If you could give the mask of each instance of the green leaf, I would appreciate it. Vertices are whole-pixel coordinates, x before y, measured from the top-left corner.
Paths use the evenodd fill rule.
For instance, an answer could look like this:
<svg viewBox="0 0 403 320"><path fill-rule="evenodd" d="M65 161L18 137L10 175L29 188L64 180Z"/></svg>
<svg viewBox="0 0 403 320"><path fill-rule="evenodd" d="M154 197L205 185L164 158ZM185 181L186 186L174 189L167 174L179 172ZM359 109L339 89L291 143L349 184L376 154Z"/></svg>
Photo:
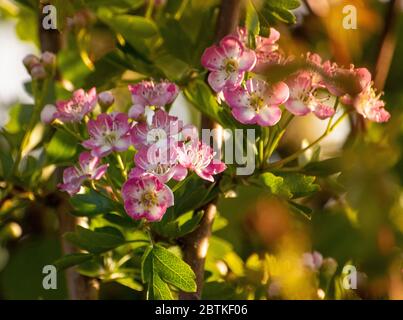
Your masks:
<svg viewBox="0 0 403 320"><path fill-rule="evenodd" d="M161 34L164 40L164 46L171 55L191 65L193 63L193 59L194 45L191 39L178 21L173 18L168 18L165 24L161 29ZM184 48L188 48L185 51ZM177 44L180 43L180 45Z"/></svg>
<svg viewBox="0 0 403 320"><path fill-rule="evenodd" d="M125 14L113 14L112 11L104 7L98 10L97 13L98 17L113 30L117 33L121 34L127 42L144 55L148 55L149 49L145 40L158 35L158 29L155 23L150 19L140 16L136 16Z"/></svg>
<svg viewBox="0 0 403 320"><path fill-rule="evenodd" d="M87 261L91 260L94 256L92 254L84 253L74 253L72 254L66 255L57 260L54 264L59 271L63 270L73 266L78 265Z"/></svg>
<svg viewBox="0 0 403 320"><path fill-rule="evenodd" d="M190 211L181 215L176 219L172 221L169 220L169 216L167 213L161 221L152 225L154 231L163 236L169 238L178 238L182 237L196 229L203 215L202 211L195 214L194 215L193 211Z"/></svg>
<svg viewBox="0 0 403 320"><path fill-rule="evenodd" d="M279 196L283 196L287 198L291 198L292 194L285 184L283 178L278 176L275 176L273 173L267 172L265 173L264 173L259 177L261 184L269 190L271 194Z"/></svg>
<svg viewBox="0 0 403 320"><path fill-rule="evenodd" d="M196 79L195 81L190 82L184 91L185 96L194 107L198 109L201 113L218 122L223 126L227 128L231 128L242 127L239 123L237 123L224 107L219 105L216 98L210 89L205 82L200 79Z"/></svg>
<svg viewBox="0 0 403 320"><path fill-rule="evenodd" d="M102 195L98 192L92 189L87 189L84 194L78 194L70 198L70 202L75 210L74 214L77 216L93 216L105 213L109 213L117 209L114 202L105 196Z"/></svg>
<svg viewBox="0 0 403 320"><path fill-rule="evenodd" d="M152 278L152 280L149 285L148 297L152 299L159 300L173 300L172 294L169 287L167 283L162 280L158 274L159 273L153 273Z"/></svg>
<svg viewBox="0 0 403 320"><path fill-rule="evenodd" d="M141 291L143 290L143 286L139 283L133 279L131 278L120 278L122 279L117 279L114 281L120 284L130 288L136 291Z"/></svg>
<svg viewBox="0 0 403 320"><path fill-rule="evenodd" d="M168 285L168 283L185 292L195 292L196 288L195 275L191 268L180 258L170 251L159 245L155 245L147 248L142 259L142 281L148 283L148 299L172 299L172 295Z"/></svg>
<svg viewBox="0 0 403 320"><path fill-rule="evenodd" d="M10 152L3 152L3 149L1 153L0 151L0 177L2 177L6 180L10 178L12 175L12 169L14 162Z"/></svg>
<svg viewBox="0 0 403 320"><path fill-rule="evenodd" d="M253 0L248 0L246 6L246 11L245 26L248 31L250 35L254 36L259 35L260 29L260 25L258 13L257 13L255 8L252 3Z"/></svg>
<svg viewBox="0 0 403 320"><path fill-rule="evenodd" d="M299 214L300 214L309 220L311 220L312 210L311 208L307 207L293 201L288 201L291 210Z"/></svg>
<svg viewBox="0 0 403 320"><path fill-rule="evenodd" d="M310 175L321 176L326 176L341 172L342 168L341 158L330 158L332 159L328 159L321 161L317 161L308 163L303 169L303 172Z"/></svg>
<svg viewBox="0 0 403 320"><path fill-rule="evenodd" d="M319 186L313 182L317 179L313 176L308 176L298 173L282 173L277 175L277 176L269 172L267 172L260 175L259 180L262 186L263 186L269 190L271 194L289 199L302 197L310 195L315 192L319 190Z"/></svg>
<svg viewBox="0 0 403 320"><path fill-rule="evenodd" d="M88 251L91 253L97 254L105 252L115 248L125 243L125 239L123 237L116 234L112 234L109 232L97 232L78 226L75 232L70 232L65 234L65 238L70 242L78 247Z"/></svg>
<svg viewBox="0 0 403 320"><path fill-rule="evenodd" d="M153 249L154 264L158 273L163 280L186 292L195 292L196 288L195 275L191 268L180 258L168 250L162 247L163 246L156 245Z"/></svg>
<svg viewBox="0 0 403 320"><path fill-rule="evenodd" d="M287 23L291 24L296 22L296 16L290 11L300 7L300 0L265 0L261 12L261 23L265 25L265 27L269 27L269 23L278 20Z"/></svg>
<svg viewBox="0 0 403 320"><path fill-rule="evenodd" d="M54 135L46 148L47 162L53 164L59 164L64 163L70 161L75 155L77 151L77 143L76 139L67 133L61 131L57 131Z"/></svg>
<svg viewBox="0 0 403 320"><path fill-rule="evenodd" d="M293 198L298 198L308 196L316 192L320 189L319 185L315 184L316 177L312 176L308 176L303 174L297 173L285 173L280 175L284 178L284 182L290 192L293 196Z"/></svg>

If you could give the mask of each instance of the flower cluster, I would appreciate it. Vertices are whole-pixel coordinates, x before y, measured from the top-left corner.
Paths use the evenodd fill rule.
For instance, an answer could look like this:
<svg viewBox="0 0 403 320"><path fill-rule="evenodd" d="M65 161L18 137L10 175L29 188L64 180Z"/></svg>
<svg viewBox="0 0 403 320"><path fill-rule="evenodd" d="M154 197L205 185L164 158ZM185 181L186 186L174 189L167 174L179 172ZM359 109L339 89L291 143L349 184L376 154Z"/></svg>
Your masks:
<svg viewBox="0 0 403 320"><path fill-rule="evenodd" d="M92 118L94 108L98 100L100 105L110 106L114 100L110 93L103 93L97 97L95 87L86 93L81 89L74 92L72 98L66 101L59 101L54 107L49 106L45 107L42 113L42 121L49 123L57 119L65 124L72 122L79 123L85 121L89 139L82 141L82 146L88 150L79 156L79 165L65 169L63 177L63 183L59 185L60 189L67 192L71 195L78 193L86 180L99 180L103 177L107 178L108 163L101 164L101 160L108 161L108 155L126 151L131 147L136 151L133 161L134 165L122 187L121 194L127 214L135 219L144 218L149 221L159 221L169 207L174 205L173 191L166 184L172 179L178 181L184 180L189 172L193 172L203 179L214 182L213 176L225 170L226 166L219 160L215 159L215 154L211 148L199 139L197 127L190 125L183 125L179 119L168 114L164 107L173 102L177 96L179 91L176 85L165 81L157 83L150 81L144 81L134 85L129 86L133 104L128 114L117 112L98 114L97 118Z"/></svg>
<svg viewBox="0 0 403 320"><path fill-rule="evenodd" d="M344 104L353 106L358 113L372 121L379 122L389 121L390 115L384 108L385 104L375 92L368 69L355 67L343 68L329 61L322 62L320 55L307 53L306 58L307 68L293 74L283 82L270 84L257 74L271 65L282 65L290 61L280 50L277 42L280 37L280 33L271 27L269 37L255 36L255 49L248 48L248 33L246 29L240 28L235 35L229 35L225 37L217 44L206 49L202 57L202 65L210 71L208 81L212 89L224 99L231 109L233 116L240 122L244 124L257 124L261 126L272 126L278 123L282 114L281 104L291 113L297 116L302 116L312 112L320 119L327 119L335 114L334 106L330 105L331 96L339 97ZM340 79L348 79L358 87L358 93L352 97L340 83Z"/></svg>

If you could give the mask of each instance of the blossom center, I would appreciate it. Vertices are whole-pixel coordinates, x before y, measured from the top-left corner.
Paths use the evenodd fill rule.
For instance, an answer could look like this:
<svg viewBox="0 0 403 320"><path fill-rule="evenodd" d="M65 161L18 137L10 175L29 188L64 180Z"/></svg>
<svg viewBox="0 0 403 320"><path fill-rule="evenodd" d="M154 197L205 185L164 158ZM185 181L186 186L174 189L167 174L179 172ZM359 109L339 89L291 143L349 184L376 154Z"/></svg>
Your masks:
<svg viewBox="0 0 403 320"><path fill-rule="evenodd" d="M225 72L228 74L230 74L234 72L238 69L238 62L236 60L232 59L227 59L224 66Z"/></svg>
<svg viewBox="0 0 403 320"><path fill-rule="evenodd" d="M256 94L252 94L249 101L250 101L250 105L257 111L259 111L263 106L264 108L264 99L260 96Z"/></svg>
<svg viewBox="0 0 403 320"><path fill-rule="evenodd" d="M115 144L118 137L117 136L115 132L112 132L104 134L104 138L103 136L105 143L106 143L110 145L114 145Z"/></svg>
<svg viewBox="0 0 403 320"><path fill-rule="evenodd" d="M158 204L158 199L156 193L152 191L147 191L149 192L145 192L141 197L140 201L142 205L146 208L150 208Z"/></svg>

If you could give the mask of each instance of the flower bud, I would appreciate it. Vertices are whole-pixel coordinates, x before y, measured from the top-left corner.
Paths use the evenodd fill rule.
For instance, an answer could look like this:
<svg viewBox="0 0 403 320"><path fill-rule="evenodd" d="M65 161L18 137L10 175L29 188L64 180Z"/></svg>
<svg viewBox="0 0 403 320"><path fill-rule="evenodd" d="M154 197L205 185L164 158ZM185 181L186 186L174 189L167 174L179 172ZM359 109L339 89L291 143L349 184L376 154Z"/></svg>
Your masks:
<svg viewBox="0 0 403 320"><path fill-rule="evenodd" d="M55 118L57 111L56 107L54 105L48 104L49 105L45 105L45 106L41 112L41 113L40 117L42 122L46 124L50 124Z"/></svg>
<svg viewBox="0 0 403 320"><path fill-rule="evenodd" d="M56 65L56 57L53 53L46 51L42 53L41 57L41 61L44 67L48 72L53 73L53 71Z"/></svg>
<svg viewBox="0 0 403 320"><path fill-rule="evenodd" d="M31 69L36 65L40 64L40 59L36 56L32 54L28 54L23 60L23 63L26 68L28 72L31 72Z"/></svg>
<svg viewBox="0 0 403 320"><path fill-rule="evenodd" d="M33 66L30 72L31 75L34 80L41 80L45 79L48 75L43 65L42 64L38 64L34 66Z"/></svg>
<svg viewBox="0 0 403 320"><path fill-rule="evenodd" d="M114 97L111 92L107 91L105 91L98 94L98 101L101 107L103 108L107 108L111 106L114 102L115 101Z"/></svg>

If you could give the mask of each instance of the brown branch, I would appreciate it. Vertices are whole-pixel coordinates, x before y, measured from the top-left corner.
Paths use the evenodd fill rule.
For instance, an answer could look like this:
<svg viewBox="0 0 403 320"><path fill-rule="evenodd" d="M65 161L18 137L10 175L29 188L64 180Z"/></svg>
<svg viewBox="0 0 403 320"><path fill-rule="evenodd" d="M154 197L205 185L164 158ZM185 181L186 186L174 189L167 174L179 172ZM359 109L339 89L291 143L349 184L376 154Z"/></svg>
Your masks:
<svg viewBox="0 0 403 320"><path fill-rule="evenodd" d="M204 215L197 229L182 239L182 246L184 253L184 260L190 265L196 276L197 289L196 293L189 293L181 292L179 296L180 300L200 300L203 286L205 261L208 249L209 241L212 231L212 226L217 212L216 207L217 198L204 207ZM222 0L216 28L216 40L218 41L223 37L235 31L238 24L241 5L242 0ZM206 128L215 129L213 141L222 141L222 127L218 124L206 117L202 117L202 128Z"/></svg>
<svg viewBox="0 0 403 320"><path fill-rule="evenodd" d="M398 18L400 11L400 1L395 0L391 0L389 3L385 18L385 23L380 42L379 47L379 51L375 69L375 76L374 81L375 85L379 90L383 90L385 85L386 81L392 62L396 46L396 29Z"/></svg>
<svg viewBox="0 0 403 320"><path fill-rule="evenodd" d="M99 285L96 279L92 279L81 275L73 268L68 268L65 273L68 291L68 295L71 300L94 300L98 298L98 290ZM62 246L62 251L65 255L75 253L78 251L76 247L70 244L63 236L66 232L74 231L75 227L79 224L79 220L71 214L71 207L66 196L57 194L56 195L58 204L56 208L59 220L59 230Z"/></svg>
<svg viewBox="0 0 403 320"><path fill-rule="evenodd" d="M98 285L96 281L78 274L74 269L71 268L66 271L66 279L68 290L69 298L73 300L91 300L97 298L98 289ZM67 232L74 231L75 227L78 223L77 218L70 214L71 208L67 198L63 196L60 196L57 192L53 194L57 198L56 210L58 214L59 222L59 233L61 238L62 250L63 254L69 254L77 252L77 249L64 239L63 235ZM40 44L40 48L42 52L48 51L57 54L61 48L61 35L59 31L54 29L47 30L43 28L42 22L44 18L43 7L48 4L45 0L39 3L38 22L38 31ZM60 72L57 69L55 75L55 80L60 80L61 78ZM61 167L55 173L61 175Z"/></svg>

